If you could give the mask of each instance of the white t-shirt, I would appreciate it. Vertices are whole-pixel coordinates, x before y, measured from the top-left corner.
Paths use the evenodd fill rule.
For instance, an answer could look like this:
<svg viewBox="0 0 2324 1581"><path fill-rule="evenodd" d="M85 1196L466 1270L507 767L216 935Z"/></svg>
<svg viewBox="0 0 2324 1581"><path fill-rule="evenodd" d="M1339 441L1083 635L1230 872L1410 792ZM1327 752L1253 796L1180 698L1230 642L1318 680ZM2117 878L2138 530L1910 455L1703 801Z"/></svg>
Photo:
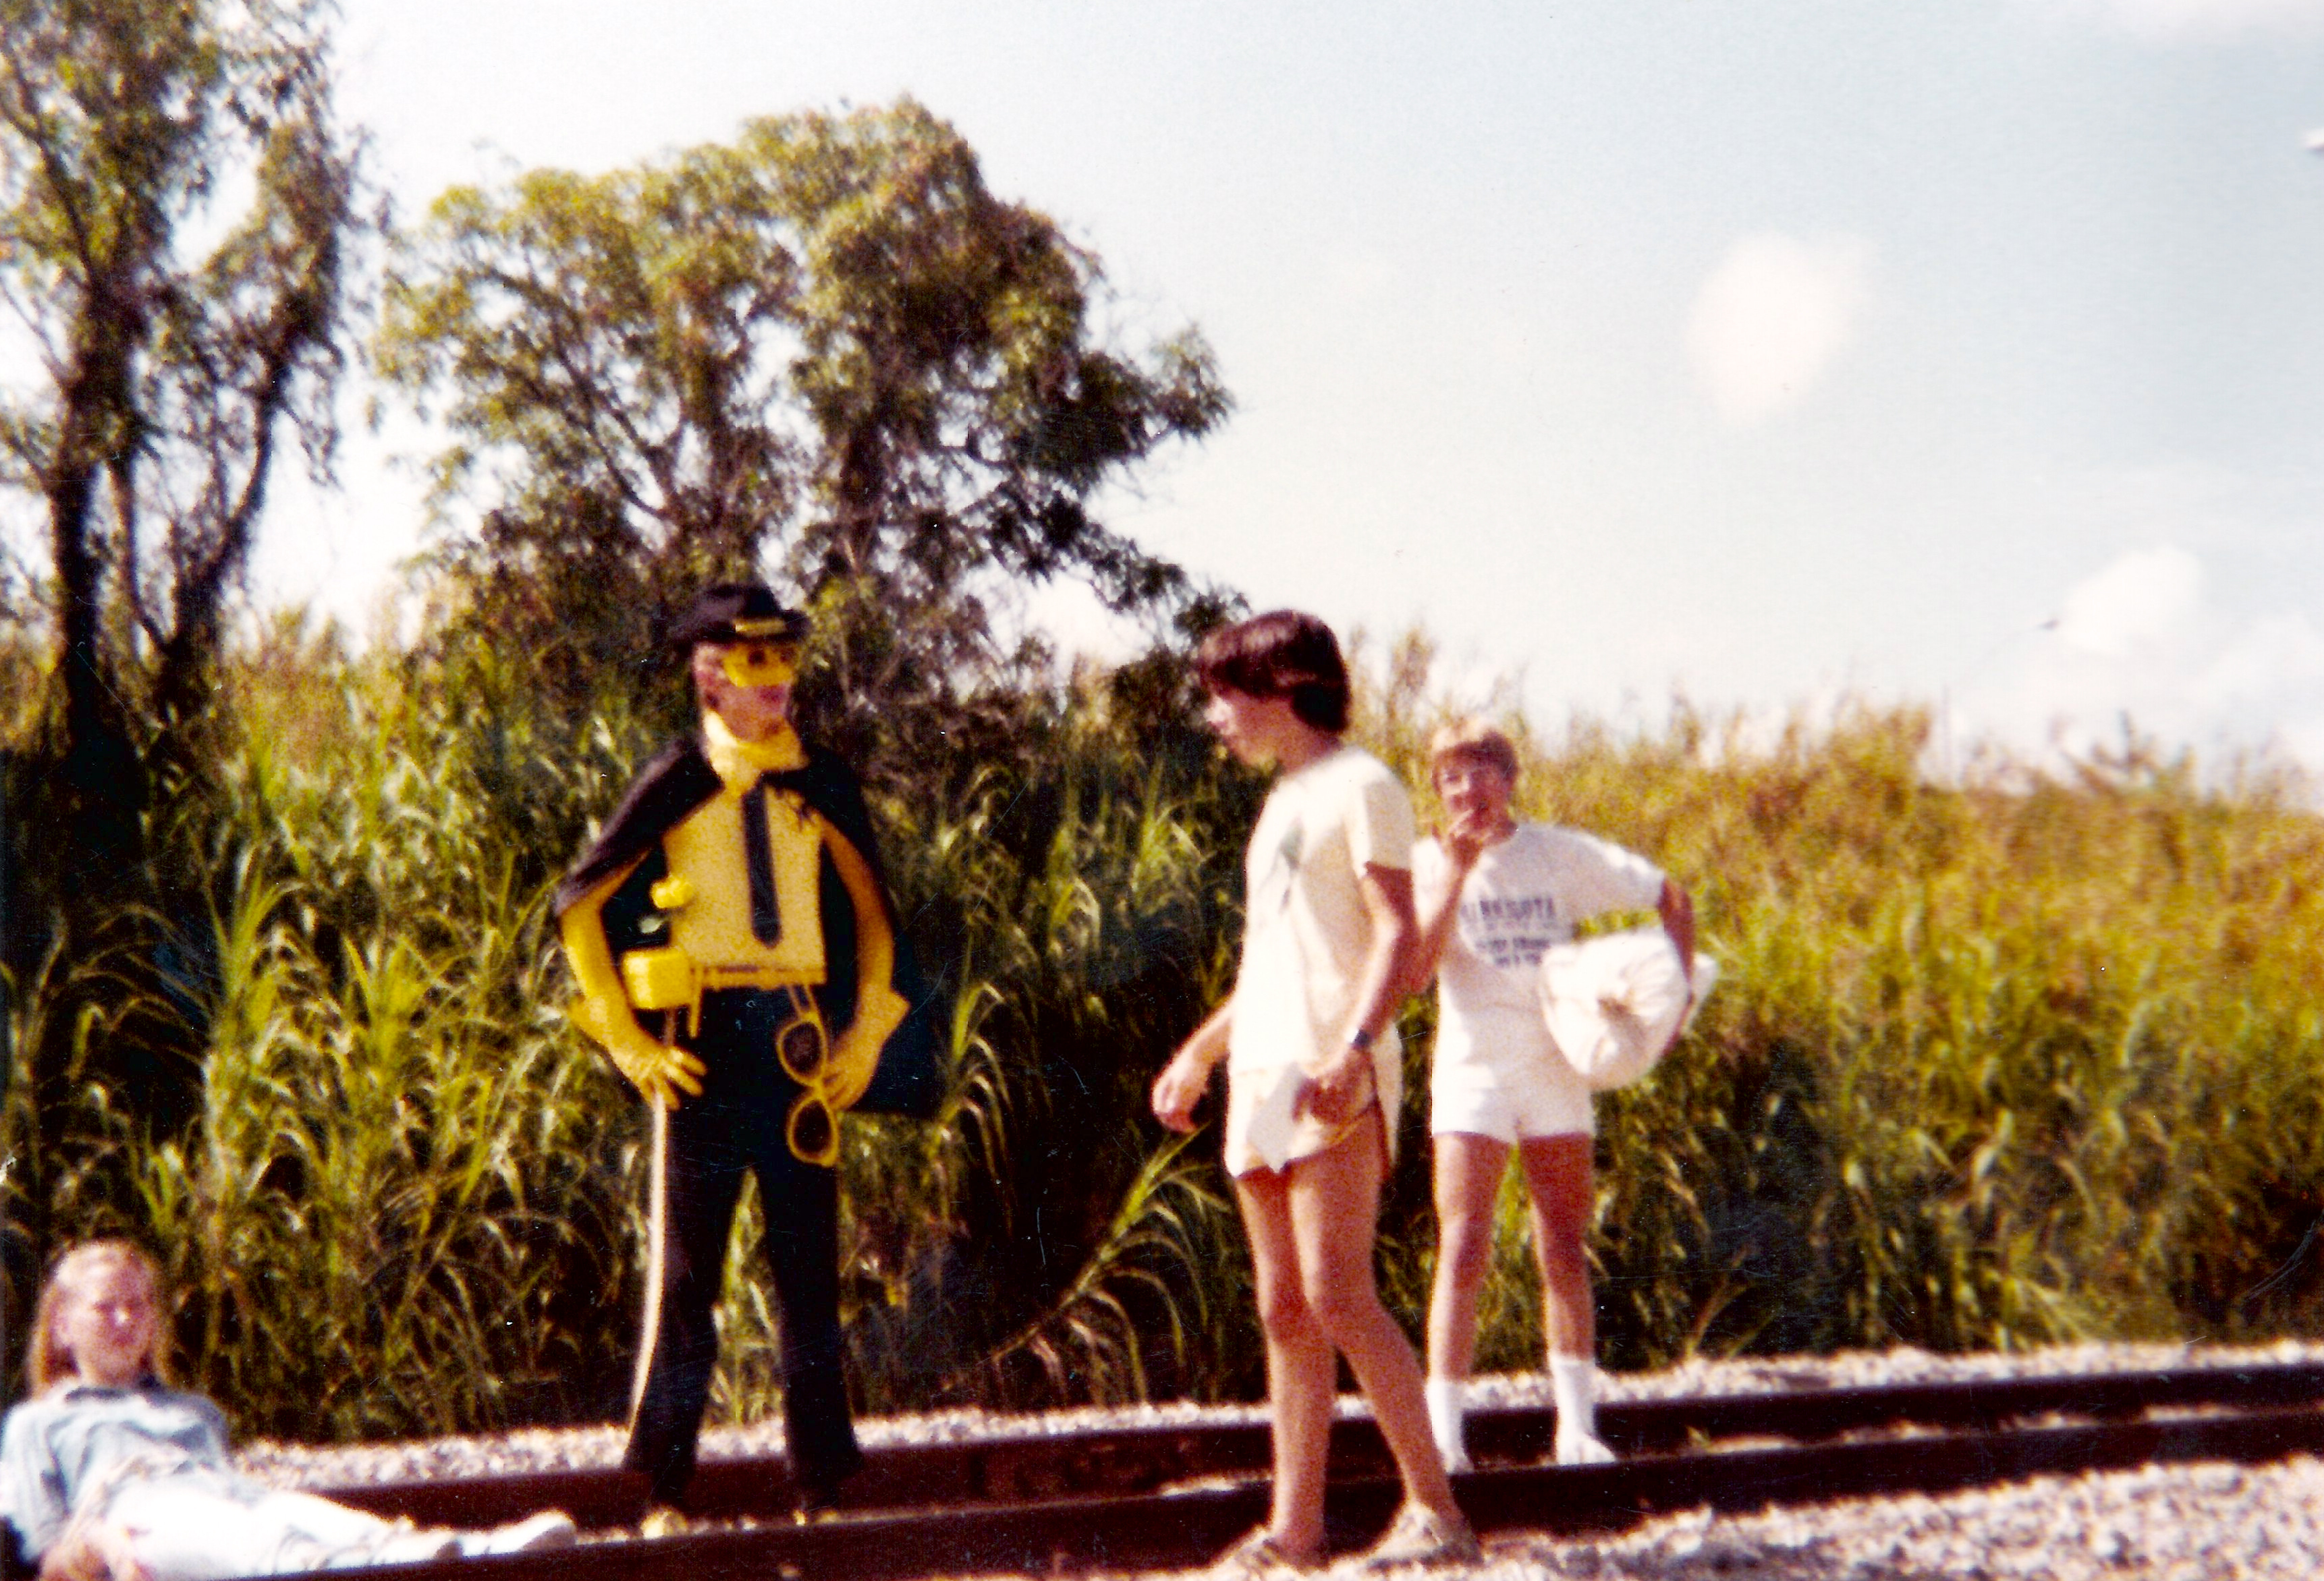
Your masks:
<svg viewBox="0 0 2324 1581"><path fill-rule="evenodd" d="M1314 1068L1337 1053L1371 939L1371 922L1358 881L1366 865L1400 871L1410 868L1416 827L1409 798L1401 781L1380 762L1360 750L1345 746L1279 780L1269 793L1251 837L1246 858L1246 913L1229 1043L1229 1071L1271 1069L1293 1063ZM1376 1042L1375 1051L1397 1052L1392 1028Z"/></svg>
<svg viewBox="0 0 2324 1581"><path fill-rule="evenodd" d="M1572 938L1576 923L1605 911L1653 908L1660 898L1665 874L1651 862L1614 844L1572 829L1528 822L1482 851L1462 887L1456 920L1439 966L1438 1028L1434 1059L1439 1066L1474 1052L1490 1054L1503 1042L1547 1045L1536 981L1541 957L1550 947ZM1450 882L1451 863L1434 837L1417 846L1414 860L1415 883L1423 914L1429 912Z"/></svg>

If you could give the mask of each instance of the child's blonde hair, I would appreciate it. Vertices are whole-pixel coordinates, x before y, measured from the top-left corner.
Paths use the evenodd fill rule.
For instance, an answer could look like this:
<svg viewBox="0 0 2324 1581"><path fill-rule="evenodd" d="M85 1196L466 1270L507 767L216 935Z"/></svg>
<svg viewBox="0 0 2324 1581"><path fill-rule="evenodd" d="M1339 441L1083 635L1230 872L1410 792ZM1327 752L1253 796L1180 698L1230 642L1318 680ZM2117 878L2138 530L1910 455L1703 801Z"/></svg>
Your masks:
<svg viewBox="0 0 2324 1581"><path fill-rule="evenodd" d="M1500 770L1513 787L1519 776L1518 758L1513 742L1503 731L1480 717L1471 716L1449 723L1434 732L1430 742L1430 776L1433 783L1452 758L1467 757Z"/></svg>
<svg viewBox="0 0 2324 1581"><path fill-rule="evenodd" d="M151 1294L157 1322L153 1343L146 1360L147 1370L163 1382L170 1382L161 1320L167 1315L158 1264L143 1247L125 1238L109 1237L78 1244L55 1258L36 1305L32 1336L26 1356L26 1375L30 1392L34 1396L78 1376L78 1366L69 1348L55 1332L64 1303L100 1264L126 1264L141 1272Z"/></svg>

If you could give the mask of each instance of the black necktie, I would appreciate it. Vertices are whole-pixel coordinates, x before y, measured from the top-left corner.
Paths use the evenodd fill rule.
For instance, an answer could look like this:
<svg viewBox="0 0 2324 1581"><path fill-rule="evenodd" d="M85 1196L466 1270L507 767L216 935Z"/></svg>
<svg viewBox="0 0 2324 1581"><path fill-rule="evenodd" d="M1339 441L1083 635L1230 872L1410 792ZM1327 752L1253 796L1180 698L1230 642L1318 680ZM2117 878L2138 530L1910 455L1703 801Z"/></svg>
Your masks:
<svg viewBox="0 0 2324 1581"><path fill-rule="evenodd" d="M762 943L771 946L779 940L783 930L773 869L770 822L770 800L776 776L771 772L761 775L744 794L741 805L748 876L752 934Z"/></svg>

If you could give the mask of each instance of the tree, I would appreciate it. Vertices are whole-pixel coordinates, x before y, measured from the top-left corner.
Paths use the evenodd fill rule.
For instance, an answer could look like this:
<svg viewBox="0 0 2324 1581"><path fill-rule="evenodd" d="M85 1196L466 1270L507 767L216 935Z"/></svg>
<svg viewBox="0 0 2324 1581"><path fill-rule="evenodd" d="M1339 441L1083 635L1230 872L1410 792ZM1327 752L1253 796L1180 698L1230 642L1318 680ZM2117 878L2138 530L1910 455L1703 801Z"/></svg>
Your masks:
<svg viewBox="0 0 2324 1581"><path fill-rule="evenodd" d="M887 695L928 684L992 636L990 596L1002 586L1079 574L1116 610L1201 617L1207 597L1183 572L1094 520L1092 496L1173 439L1206 434L1230 409L1204 345L1191 330L1134 355L1104 343L1092 321L1105 295L1101 265L1039 212L993 197L966 142L915 102L881 109L753 120L737 140L597 177L536 170L504 190L452 189L395 250L386 287L379 365L451 432L435 469L439 509L473 495L478 517L450 534L445 557L493 630L521 641L579 696L621 663L641 661L674 602L713 574L768 570L818 605L855 660L876 655L877 680L843 689Z"/></svg>
<svg viewBox="0 0 2324 1581"><path fill-rule="evenodd" d="M187 734L201 709L228 599L246 566L280 451L296 442L319 475L328 470L337 378L342 368L348 249L359 230L359 145L334 119L322 0L0 0L0 292L21 331L0 400L0 485L31 509L5 522L24 566L10 579L44 595L19 633L53 649L56 696L27 752L31 814L43 832L27 874L36 913L60 915L69 937L126 901L156 899L145 828L154 785L192 770ZM20 913L8 952L20 970L35 947ZM118 1098L136 1113L143 1094L124 1089Z"/></svg>

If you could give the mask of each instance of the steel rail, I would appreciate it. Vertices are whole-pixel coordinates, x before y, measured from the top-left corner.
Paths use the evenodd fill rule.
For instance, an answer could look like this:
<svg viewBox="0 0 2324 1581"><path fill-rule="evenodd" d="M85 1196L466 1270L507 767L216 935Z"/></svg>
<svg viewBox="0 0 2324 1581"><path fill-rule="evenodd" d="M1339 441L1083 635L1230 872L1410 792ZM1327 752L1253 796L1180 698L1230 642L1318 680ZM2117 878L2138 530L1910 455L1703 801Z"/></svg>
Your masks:
<svg viewBox="0 0 2324 1581"><path fill-rule="evenodd" d="M1626 1456L1740 1439L1774 1438L1806 1443L1886 1428L1984 1428L2048 1416L2119 1419L2153 1409L2287 1407L2324 1402L2324 1364L2302 1364L2060 1375L1609 1402L1597 1412L1601 1437ZM860 1511L1032 1504L1075 1498L1133 1496L1204 1479L1263 1475L1269 1462L1266 1425L1250 1422L1122 1427L1055 1435L876 1447L846 1491L848 1508ZM566 1509L586 1529L635 1525L647 1506L642 1478L600 1468L317 1489L337 1501L432 1525L491 1526L549 1506ZM710 1521L783 1514L794 1500L788 1462L777 1456L702 1462L687 1499L689 1512ZM1467 1438L1472 1455L1483 1464L1546 1458L1554 1444L1555 1412L1547 1407L1511 1407L1471 1411ZM1369 1419L1336 1421L1331 1455L1336 1473L1358 1478L1388 1470L1386 1450Z"/></svg>
<svg viewBox="0 0 2324 1581"><path fill-rule="evenodd" d="M1651 1454L1609 1465L1508 1467L1471 1473L1456 1479L1461 1503L1480 1532L1616 1530L1661 1512L1702 1507L1729 1512L1902 1492L1940 1493L2030 1477L2200 1460L2255 1463L2324 1450L2324 1410L2311 1406L2169 1419L2057 1427L1977 1429L1780 1447ZM1201 1563L1265 1514L1266 1488L1252 1481L1229 1487L860 1516L660 1539L591 1544L576 1550L396 1569L402 1581L724 1581L795 1577L837 1581L903 1581L907 1577L1188 1567ZM1359 1548L1386 1524L1400 1494L1392 1477L1365 1476L1333 1484L1327 1494L1327 1527L1335 1551Z"/></svg>

